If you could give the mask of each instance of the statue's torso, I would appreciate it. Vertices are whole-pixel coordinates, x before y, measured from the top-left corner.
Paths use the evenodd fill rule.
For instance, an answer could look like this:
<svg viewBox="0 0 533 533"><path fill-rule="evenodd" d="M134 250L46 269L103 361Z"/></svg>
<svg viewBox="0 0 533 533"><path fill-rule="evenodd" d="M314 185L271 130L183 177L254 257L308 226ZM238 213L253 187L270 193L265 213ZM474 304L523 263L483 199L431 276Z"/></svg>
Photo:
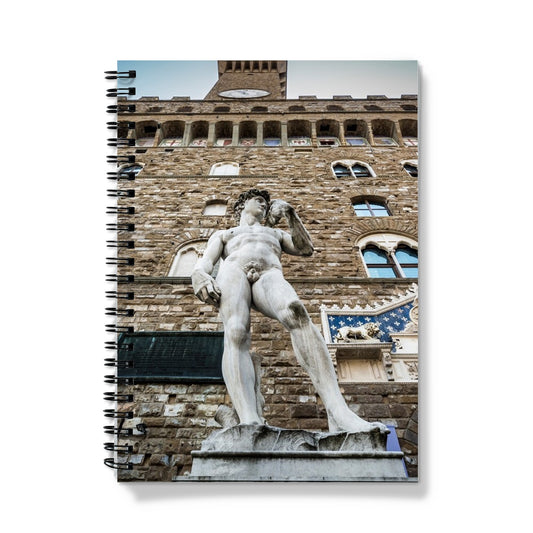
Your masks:
<svg viewBox="0 0 533 533"><path fill-rule="evenodd" d="M282 232L278 230L257 224L249 226L239 226L225 231L222 237L224 243L223 260L231 262L235 262L243 267L252 261L258 263L264 269L273 268L281 268L280 257L282 252L281 245Z"/></svg>

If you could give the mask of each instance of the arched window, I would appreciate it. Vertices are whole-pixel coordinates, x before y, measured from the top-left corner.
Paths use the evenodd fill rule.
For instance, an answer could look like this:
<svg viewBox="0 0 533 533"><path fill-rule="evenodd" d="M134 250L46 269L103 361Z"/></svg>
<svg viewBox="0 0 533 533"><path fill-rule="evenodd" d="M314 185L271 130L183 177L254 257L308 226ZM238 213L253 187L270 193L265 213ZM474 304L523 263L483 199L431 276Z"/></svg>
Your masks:
<svg viewBox="0 0 533 533"><path fill-rule="evenodd" d="M365 263L369 276L373 278L393 278L402 277L397 275L394 262L390 254L374 245L368 245L362 252Z"/></svg>
<svg viewBox="0 0 533 533"><path fill-rule="evenodd" d="M186 243L179 248L175 256L168 274L169 277L190 277L198 259L203 256L208 240L199 240L187 243ZM215 265L211 275L215 279L222 261L222 259L220 259Z"/></svg>
<svg viewBox="0 0 533 533"><path fill-rule="evenodd" d="M345 135L345 139L348 145L353 146L368 146L368 125L364 120L346 120L344 124Z"/></svg>
<svg viewBox="0 0 533 533"><path fill-rule="evenodd" d="M189 144L190 147L207 147L208 127L208 121L199 121L197 122L193 122L191 128L191 141Z"/></svg>
<svg viewBox="0 0 533 533"><path fill-rule="evenodd" d="M352 177L351 167L350 166L338 163L333 166L333 170L337 178Z"/></svg>
<svg viewBox="0 0 533 533"><path fill-rule="evenodd" d="M158 123L154 121L145 121L136 123L136 146L147 147L152 147L154 144L155 136L157 132L158 128Z"/></svg>
<svg viewBox="0 0 533 533"><path fill-rule="evenodd" d="M413 247L403 242L399 242L402 238L389 235L381 235L375 240L380 241L376 243L369 240L362 248L362 255L369 277L374 278L418 278L418 251ZM387 244L385 248L377 244Z"/></svg>
<svg viewBox="0 0 533 533"><path fill-rule="evenodd" d="M357 216L368 217L383 217L390 216L390 213L385 203L380 201L371 199L363 198L358 198L351 203Z"/></svg>
<svg viewBox="0 0 533 533"><path fill-rule="evenodd" d="M235 162L220 162L213 165L210 170L210 175L239 175L239 164Z"/></svg>
<svg viewBox="0 0 533 533"><path fill-rule="evenodd" d="M379 146L398 146L396 132L394 122L390 120L382 119L377 119L372 121L372 126L374 141L374 145Z"/></svg>
<svg viewBox="0 0 533 533"><path fill-rule="evenodd" d="M418 277L418 251L403 244L398 246L394 254L394 258L395 258L401 271L405 277L409 277L414 278Z"/></svg>
<svg viewBox="0 0 533 533"><path fill-rule="evenodd" d="M158 146L167 147L182 146L183 142L185 123L184 121L170 121L162 124L161 129L161 135L162 139Z"/></svg>
<svg viewBox="0 0 533 533"><path fill-rule="evenodd" d="M239 146L255 146L257 138L257 123L250 121L244 121L239 124L239 132L240 136L239 141Z"/></svg>
<svg viewBox="0 0 533 533"><path fill-rule="evenodd" d="M309 121L303 120L289 120L287 125L288 139L288 145L291 147L307 146L311 146L311 125Z"/></svg>
<svg viewBox="0 0 533 533"><path fill-rule="evenodd" d="M369 167L365 165L363 165L359 163L355 163L355 164L351 166L351 170L355 177L370 177L371 175Z"/></svg>
<svg viewBox="0 0 533 533"><path fill-rule="evenodd" d="M263 142L264 146L281 146L281 123L278 121L265 121L263 125Z"/></svg>
<svg viewBox="0 0 533 533"><path fill-rule="evenodd" d="M337 121L329 120L319 120L316 124L318 146L325 147L335 147L339 145L339 124Z"/></svg>
<svg viewBox="0 0 533 533"><path fill-rule="evenodd" d="M220 200L214 200L207 203L203 211L203 215L208 216L225 216L227 209L227 202Z"/></svg>
<svg viewBox="0 0 533 533"><path fill-rule="evenodd" d="M132 176L136 176L143 170L143 166L139 164L135 164L131 165L126 165L121 167L118 172L119 176L126 176L130 177Z"/></svg>
<svg viewBox="0 0 533 533"><path fill-rule="evenodd" d="M333 172L337 178L341 178L352 177L357 178L372 177L376 176L371 167L365 163L358 161L345 160L341 161L332 162L332 168Z"/></svg>
<svg viewBox="0 0 533 533"><path fill-rule="evenodd" d="M403 141L405 146L418 146L418 131L417 121L412 119L404 119L399 121L400 129L403 137Z"/></svg>
<svg viewBox="0 0 533 533"><path fill-rule="evenodd" d="M198 241L184 244L177 252L173 261L168 275L171 277L188 277L190 276L199 257L203 254L207 241Z"/></svg>
<svg viewBox="0 0 533 533"><path fill-rule="evenodd" d="M233 127L233 123L230 121L223 121L221 122L217 122L215 126L215 146L221 146L219 147L230 146L232 143Z"/></svg>
<svg viewBox="0 0 533 533"><path fill-rule="evenodd" d="M405 161L403 162L403 166L404 170L406 170L409 175L413 177L418 177L418 161L410 160L412 161Z"/></svg>

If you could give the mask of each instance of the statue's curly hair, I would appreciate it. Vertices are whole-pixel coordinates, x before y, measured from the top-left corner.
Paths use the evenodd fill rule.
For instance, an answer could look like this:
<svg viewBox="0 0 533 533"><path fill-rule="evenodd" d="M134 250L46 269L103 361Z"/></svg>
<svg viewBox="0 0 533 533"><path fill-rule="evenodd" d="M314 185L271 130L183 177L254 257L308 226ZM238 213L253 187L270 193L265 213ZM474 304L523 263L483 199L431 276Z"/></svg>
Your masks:
<svg viewBox="0 0 533 533"><path fill-rule="evenodd" d="M266 200L267 204L267 214L270 207L270 195L268 191L253 188L240 194L238 198L233 207L234 215L237 221L239 221L245 202L251 198L258 196L262 197Z"/></svg>

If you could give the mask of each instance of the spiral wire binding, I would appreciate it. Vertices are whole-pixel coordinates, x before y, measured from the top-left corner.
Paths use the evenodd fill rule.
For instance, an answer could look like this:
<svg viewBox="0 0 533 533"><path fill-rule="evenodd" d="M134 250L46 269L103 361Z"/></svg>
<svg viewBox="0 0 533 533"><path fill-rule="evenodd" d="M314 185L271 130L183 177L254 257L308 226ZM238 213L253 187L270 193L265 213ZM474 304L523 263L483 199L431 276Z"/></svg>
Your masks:
<svg viewBox="0 0 533 533"><path fill-rule="evenodd" d="M107 128L111 130L117 130L122 127L122 128L131 129L135 129L135 123L133 122L128 122L110 121L112 122L107 122Z"/></svg>
<svg viewBox="0 0 533 533"><path fill-rule="evenodd" d="M107 107L107 112L110 113L114 114L124 112L134 112L136 111L136 107L135 105L125 104L113 104L108 106Z"/></svg>
<svg viewBox="0 0 533 533"><path fill-rule="evenodd" d="M133 410L121 409L121 405L132 403L134 399L133 394L118 392L104 392L104 400L115 403L115 407L111 409L104 409L104 416L114 420L114 425L104 425L105 434L114 436L116 442L104 442L104 449L114 455L103 460L105 465L116 470L131 470L134 465L130 462L123 457L133 452L133 446L129 444L119 444L118 439L131 436L134 430L129 427L123 428L125 421L133 419ZM128 220L124 221L122 217L129 217L135 214L134 206L113 205L106 208L106 214L117 216L116 222L105 225L107 230L114 233L117 237L107 241L107 247L114 250L116 255L106 258L106 264L117 267L134 266L134 258L122 255L128 250L134 249L135 245L134 240L118 238L117 233L122 232L132 233L136 225ZM136 176L135 172L121 171L121 165L136 163L135 155L107 155L107 163L115 166L116 170L107 173L107 179L116 182L117 188L107 189L107 196L122 204L121 200L135 197L135 189L121 188L119 184L134 181ZM134 275L113 273L106 275L106 281L114 284L116 289L106 291L106 297L113 301L115 305L105 308L105 314L116 319L134 316L134 309L121 307L119 302L134 300L134 292L119 289L121 283L133 283ZM133 344L119 341L121 335L134 332L133 326L125 326L115 323L105 325L106 332L114 335L114 341L105 341L105 349L112 352L113 356L104 359L104 366L113 368L118 372L121 368L133 368L133 360L119 359L119 351L133 351ZM135 122L121 121L117 115L117 120L107 122L107 128L116 132L117 136L107 139L107 145L116 149L135 146L135 140L127 137L128 132L135 129ZM115 114L135 112L136 105L121 102L107 106L107 112ZM116 386L134 384L134 379L121 377L117 373L104 375L104 382ZM132 79L136 77L136 71L105 71L105 80ZM136 94L134 88L125 88L115 87L106 91L107 97L114 98ZM136 428L142 435L146 433L145 424L138 424Z"/></svg>
<svg viewBox="0 0 533 533"><path fill-rule="evenodd" d="M106 76L105 79L107 79L111 80L129 78L129 79L136 78L136 71L134 70L129 70L127 71L105 71Z"/></svg>
<svg viewBox="0 0 533 533"><path fill-rule="evenodd" d="M135 179L136 174L133 172L120 172L117 171L113 172L108 172L107 175L109 180L113 180L117 181L124 180L134 181Z"/></svg>

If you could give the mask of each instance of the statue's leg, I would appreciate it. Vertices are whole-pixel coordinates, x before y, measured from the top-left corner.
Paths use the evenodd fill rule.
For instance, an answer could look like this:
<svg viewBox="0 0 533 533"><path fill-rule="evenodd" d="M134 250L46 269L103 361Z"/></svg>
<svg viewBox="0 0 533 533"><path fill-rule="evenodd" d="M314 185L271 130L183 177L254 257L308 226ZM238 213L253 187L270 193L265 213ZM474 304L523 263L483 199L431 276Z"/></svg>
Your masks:
<svg viewBox="0 0 533 533"><path fill-rule="evenodd" d="M224 325L224 351L222 361L222 372L228 392L241 424L263 424L264 421L257 410L258 403L255 388L256 379L254 366L250 353L250 312L251 292L250 285L242 269L223 263L217 277L217 282L221 290L220 312Z"/></svg>
<svg viewBox="0 0 533 533"><path fill-rule="evenodd" d="M309 375L313 384L322 400L327 412L330 431L347 431L351 432L366 431L378 426L383 430L387 430L382 424L366 422L349 409L340 391L334 369L326 343L319 331L312 323L306 310L292 287L283 277L281 271L274 269L265 273L252 287L252 299L256 308L265 315L278 320L290 333L292 343L296 358Z"/></svg>

